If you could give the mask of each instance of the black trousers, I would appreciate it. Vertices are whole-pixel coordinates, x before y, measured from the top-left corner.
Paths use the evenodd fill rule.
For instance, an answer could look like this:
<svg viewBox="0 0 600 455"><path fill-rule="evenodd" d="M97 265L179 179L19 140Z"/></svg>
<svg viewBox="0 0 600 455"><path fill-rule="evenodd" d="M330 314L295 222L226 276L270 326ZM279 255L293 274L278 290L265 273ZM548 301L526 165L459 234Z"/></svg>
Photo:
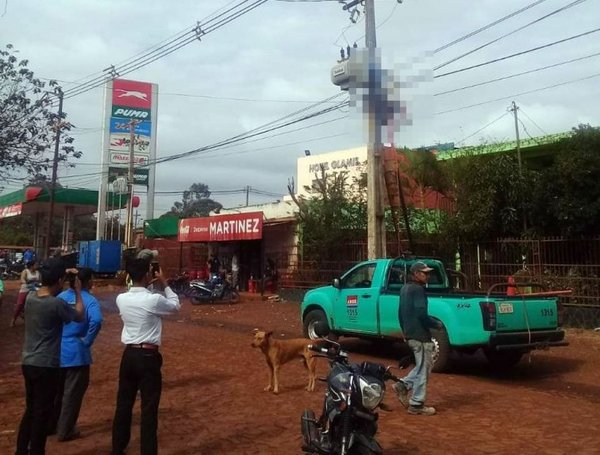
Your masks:
<svg viewBox="0 0 600 455"><path fill-rule="evenodd" d="M16 455L44 455L49 423L52 419L53 403L59 378L59 368L50 368L22 365L22 372L24 377L26 394L26 407L19 428L17 442Z"/></svg>
<svg viewBox="0 0 600 455"><path fill-rule="evenodd" d="M117 402L112 431L112 455L123 455L130 440L131 432L132 410L139 389L141 398L141 455L157 455L157 441L158 409L161 395L162 381L161 369L162 363L162 355L156 350L127 347L123 354L120 366Z"/></svg>
<svg viewBox="0 0 600 455"><path fill-rule="evenodd" d="M74 434L76 430L76 425L81 408L84 395L88 388L90 375L90 365L83 366L60 368L60 376L56 396L54 403L54 431L56 432L58 440L63 440Z"/></svg>

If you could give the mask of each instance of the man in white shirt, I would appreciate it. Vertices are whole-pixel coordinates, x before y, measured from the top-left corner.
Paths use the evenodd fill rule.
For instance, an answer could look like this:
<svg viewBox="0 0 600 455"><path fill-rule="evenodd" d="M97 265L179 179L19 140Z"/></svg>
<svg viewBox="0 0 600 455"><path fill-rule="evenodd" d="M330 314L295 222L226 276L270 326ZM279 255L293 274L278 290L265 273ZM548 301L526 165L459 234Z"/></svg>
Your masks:
<svg viewBox="0 0 600 455"><path fill-rule="evenodd" d="M128 272L133 281L133 285L128 292L117 295L116 302L124 324L121 339L125 347L120 365L117 401L112 433L112 455L123 455L130 439L132 415L132 409L139 389L141 396L141 453L145 455L157 455L157 438L158 410L162 385L161 367L162 357L159 351L162 331L162 316L175 313L180 310L180 303L177 295L169 288L161 270L153 278L163 286L165 295L150 292L147 287L152 280L151 276L150 261L143 259L133 259L128 266Z"/></svg>

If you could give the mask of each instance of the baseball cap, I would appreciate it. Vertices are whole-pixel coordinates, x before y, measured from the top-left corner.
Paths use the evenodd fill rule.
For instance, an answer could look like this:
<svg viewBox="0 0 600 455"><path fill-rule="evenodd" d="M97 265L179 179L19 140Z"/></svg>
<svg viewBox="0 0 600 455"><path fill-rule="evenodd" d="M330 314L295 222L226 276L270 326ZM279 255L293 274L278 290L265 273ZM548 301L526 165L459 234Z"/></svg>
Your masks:
<svg viewBox="0 0 600 455"><path fill-rule="evenodd" d="M144 259L149 261L153 261L157 258L159 254L158 250L143 249L135 256L139 259Z"/></svg>
<svg viewBox="0 0 600 455"><path fill-rule="evenodd" d="M431 268L421 261L416 261L418 262L413 263L411 267L410 268L410 272L414 274L414 273L421 272L430 272L434 270L435 269Z"/></svg>

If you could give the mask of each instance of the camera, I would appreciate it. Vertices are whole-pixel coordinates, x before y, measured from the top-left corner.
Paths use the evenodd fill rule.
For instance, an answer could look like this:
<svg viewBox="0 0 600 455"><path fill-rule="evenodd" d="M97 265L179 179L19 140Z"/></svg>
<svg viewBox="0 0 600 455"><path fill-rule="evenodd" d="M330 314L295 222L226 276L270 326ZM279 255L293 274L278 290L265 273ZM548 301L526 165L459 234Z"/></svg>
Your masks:
<svg viewBox="0 0 600 455"><path fill-rule="evenodd" d="M152 262L151 265L151 269L153 279L160 270L160 266L158 262Z"/></svg>

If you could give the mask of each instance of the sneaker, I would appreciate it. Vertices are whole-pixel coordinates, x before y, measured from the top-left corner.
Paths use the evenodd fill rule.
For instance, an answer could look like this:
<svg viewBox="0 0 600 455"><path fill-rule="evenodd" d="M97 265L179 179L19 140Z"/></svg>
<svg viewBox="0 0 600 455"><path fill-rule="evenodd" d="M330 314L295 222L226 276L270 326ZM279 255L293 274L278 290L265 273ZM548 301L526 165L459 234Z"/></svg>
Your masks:
<svg viewBox="0 0 600 455"><path fill-rule="evenodd" d="M425 405L416 406L411 404L408 408L407 412L410 414L417 415L425 415L429 416L437 414L436 413L436 411L434 407L425 406Z"/></svg>
<svg viewBox="0 0 600 455"><path fill-rule="evenodd" d="M394 384L393 383L393 388L397 395L397 397L400 402L405 408L409 408L409 399L408 397L409 391L404 382L400 381L399 381Z"/></svg>

